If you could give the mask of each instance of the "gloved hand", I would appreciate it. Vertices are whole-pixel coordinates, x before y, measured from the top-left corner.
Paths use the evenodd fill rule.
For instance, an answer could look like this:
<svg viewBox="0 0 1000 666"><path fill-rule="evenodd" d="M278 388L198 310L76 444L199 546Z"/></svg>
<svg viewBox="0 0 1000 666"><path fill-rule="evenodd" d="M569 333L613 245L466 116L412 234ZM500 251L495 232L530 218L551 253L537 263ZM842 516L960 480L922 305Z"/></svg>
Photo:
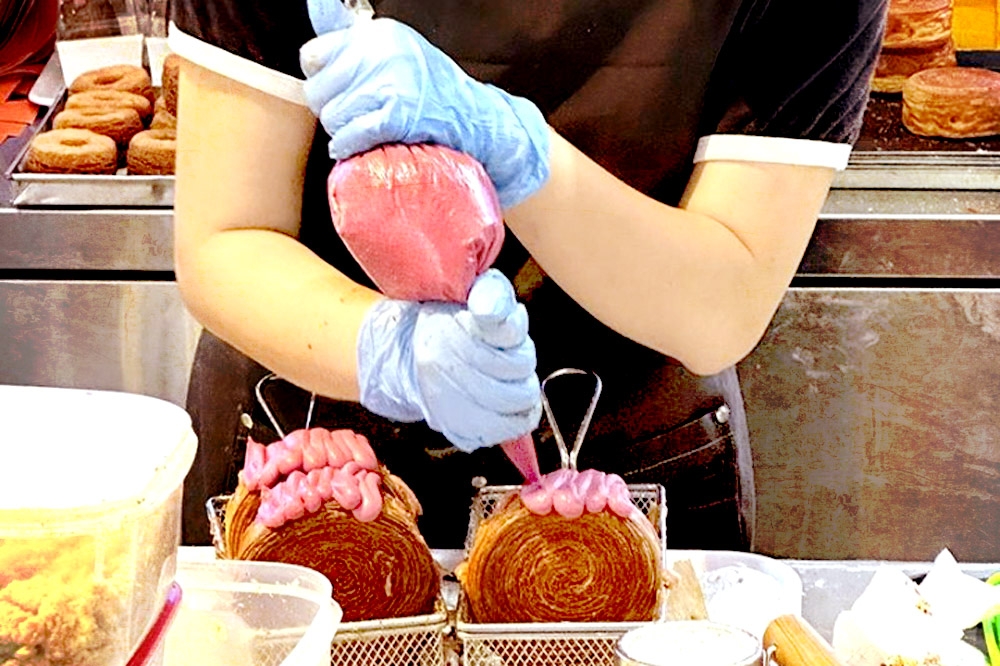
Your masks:
<svg viewBox="0 0 1000 666"><path fill-rule="evenodd" d="M504 275L492 268L475 279L466 306L437 302L424 303L386 299L373 306L365 317L358 340L358 369L361 404L371 411L394 420L408 422L426 420L429 427L444 434L451 443L466 452L506 441L536 429L541 416L540 387L536 372L535 346L527 333L527 312L516 300L513 288Z"/></svg>
<svg viewBox="0 0 1000 666"><path fill-rule="evenodd" d="M304 89L308 104L330 136L329 153L336 161L385 143L438 143L469 154L483 165L497 190L501 206L507 208L524 200L543 185L549 174L549 140L547 123L535 104L469 77L456 63L411 28L390 18L358 19L337 0L309 0L310 17L318 35L300 49L300 63L307 78Z"/></svg>

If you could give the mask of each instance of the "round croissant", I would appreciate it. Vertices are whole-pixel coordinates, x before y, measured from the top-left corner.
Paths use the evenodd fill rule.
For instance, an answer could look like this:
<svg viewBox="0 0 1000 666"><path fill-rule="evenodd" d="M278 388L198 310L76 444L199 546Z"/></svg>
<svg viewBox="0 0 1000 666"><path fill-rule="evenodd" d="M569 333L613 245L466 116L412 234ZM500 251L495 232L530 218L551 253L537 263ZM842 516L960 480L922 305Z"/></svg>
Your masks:
<svg viewBox="0 0 1000 666"><path fill-rule="evenodd" d="M474 542L461 572L462 582L474 620L480 623L588 621L646 621L654 619L664 583L659 539L649 521L637 510L626 519L608 510L569 519L554 513L539 515L530 512L516 495L478 526Z"/></svg>
<svg viewBox="0 0 1000 666"><path fill-rule="evenodd" d="M440 580L438 569L425 542L417 529L415 520L420 511L419 504L406 484L380 467L378 471L382 478L383 498L382 510L375 520L363 523L333 500L326 501L317 512L304 515L277 528L270 528L255 520L260 502L260 493L250 492L242 482L226 506L225 554L230 558L283 562L302 565L319 571L331 579L334 599L342 606L344 622L410 616L431 613L439 592Z"/></svg>

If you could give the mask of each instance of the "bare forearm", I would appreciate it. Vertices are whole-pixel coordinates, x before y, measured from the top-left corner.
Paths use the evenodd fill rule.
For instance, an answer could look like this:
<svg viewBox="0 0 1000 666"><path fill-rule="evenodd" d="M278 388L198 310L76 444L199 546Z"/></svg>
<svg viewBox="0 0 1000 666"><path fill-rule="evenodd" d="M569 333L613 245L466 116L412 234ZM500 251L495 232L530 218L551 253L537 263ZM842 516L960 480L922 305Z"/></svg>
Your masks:
<svg viewBox="0 0 1000 666"><path fill-rule="evenodd" d="M277 232L248 229L222 232L211 236L178 266L178 276L185 302L195 317L214 333L281 376L299 386L332 398L357 400L356 345L359 326L366 311L380 295L357 285L332 269L296 241Z"/></svg>
<svg viewBox="0 0 1000 666"><path fill-rule="evenodd" d="M679 209L651 200L620 182L559 137L553 134L552 176L542 191L507 213L507 223L546 272L594 316L624 335L681 361L694 371L709 374L736 362L752 349L762 335L791 278L807 244L832 176L832 170L800 168L775 179L772 165L712 163L710 174L698 169ZM783 207L788 191L807 192ZM738 175L739 188L728 192L725 185ZM746 211L760 203L762 211Z"/></svg>
<svg viewBox="0 0 1000 666"><path fill-rule="evenodd" d="M318 257L296 239L301 223L303 174L316 123L308 109L263 94L185 61L181 70L174 250L178 283L187 308L208 329L287 380L328 397L357 400L356 339L362 316L379 295L356 284Z"/></svg>

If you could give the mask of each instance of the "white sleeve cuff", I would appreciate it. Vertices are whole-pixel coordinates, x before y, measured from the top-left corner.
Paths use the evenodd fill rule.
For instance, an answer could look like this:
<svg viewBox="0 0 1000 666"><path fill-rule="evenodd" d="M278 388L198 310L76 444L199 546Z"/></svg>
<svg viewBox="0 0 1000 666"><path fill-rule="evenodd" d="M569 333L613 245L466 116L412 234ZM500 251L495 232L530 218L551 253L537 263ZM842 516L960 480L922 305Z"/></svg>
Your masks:
<svg viewBox="0 0 1000 666"><path fill-rule="evenodd" d="M711 161L747 161L833 168L838 171L846 169L852 148L851 144L812 140L750 135L719 134L700 137L693 162Z"/></svg>
<svg viewBox="0 0 1000 666"><path fill-rule="evenodd" d="M197 38L182 31L171 21L168 31L168 46L171 51L200 66L227 78L234 80L265 93L302 106L307 106L302 80L268 68L258 63L234 54Z"/></svg>

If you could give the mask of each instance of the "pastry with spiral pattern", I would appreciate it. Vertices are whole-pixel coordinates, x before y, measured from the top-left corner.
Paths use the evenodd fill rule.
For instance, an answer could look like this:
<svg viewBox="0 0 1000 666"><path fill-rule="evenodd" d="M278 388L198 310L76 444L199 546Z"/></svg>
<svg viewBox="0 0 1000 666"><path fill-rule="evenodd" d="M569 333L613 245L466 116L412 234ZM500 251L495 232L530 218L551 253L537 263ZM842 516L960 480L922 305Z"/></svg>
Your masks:
<svg viewBox="0 0 1000 666"><path fill-rule="evenodd" d="M433 612L440 587L440 573L416 524L421 509L418 501L406 484L378 463L365 437L346 430L313 429L296 431L267 447L248 441L247 457L236 491L226 506L224 555L229 558L293 563L315 569L331 579L334 599L342 606L344 622L421 615Z"/></svg>
<svg viewBox="0 0 1000 666"><path fill-rule="evenodd" d="M572 506L572 499L564 495L580 494L571 482L555 490L551 510L540 516L538 493L528 494L529 487L508 497L495 511L478 525L468 556L458 571L474 623L591 622L650 621L657 617L666 592L661 543L652 524L633 504L630 511L613 500L602 503L585 489L581 495L584 511L563 511L559 505ZM626 486L620 477L589 470L585 473L595 485L604 482L604 500Z"/></svg>

